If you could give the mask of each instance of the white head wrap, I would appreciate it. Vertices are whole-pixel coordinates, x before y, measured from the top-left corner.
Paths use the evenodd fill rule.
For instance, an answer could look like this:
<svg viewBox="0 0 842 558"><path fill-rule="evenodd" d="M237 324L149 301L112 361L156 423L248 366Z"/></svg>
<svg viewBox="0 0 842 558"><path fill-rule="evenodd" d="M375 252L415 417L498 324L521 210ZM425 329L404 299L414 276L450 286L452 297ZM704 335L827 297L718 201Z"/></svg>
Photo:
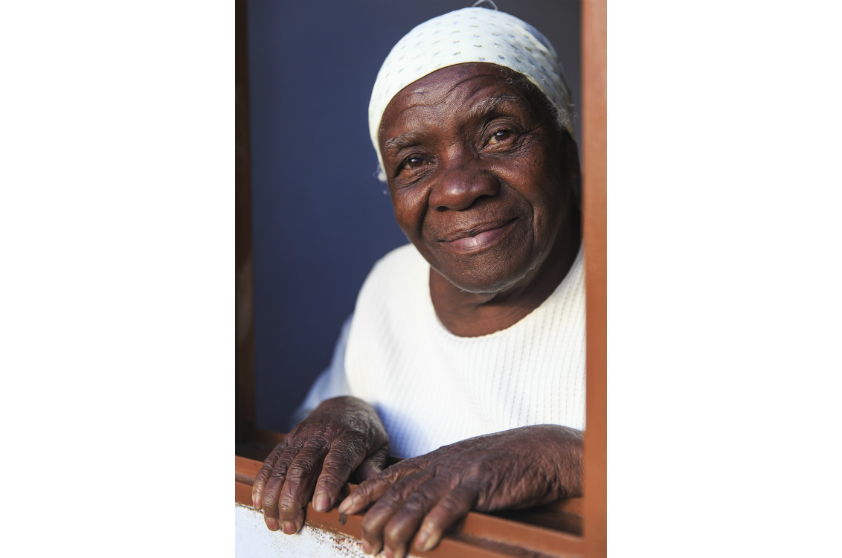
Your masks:
<svg viewBox="0 0 842 558"><path fill-rule="evenodd" d="M523 75L547 97L555 109L560 122L575 139L575 132L572 121L572 102L561 64L554 49L547 39L532 26L509 14L484 8L466 8L439 16L417 26L401 39L393 48L380 69L373 90L369 106L369 118L370 136L378 156L380 167L380 179L384 181L383 162L378 141L379 128L383 113L393 97L409 84L441 68L468 62L485 62L503 66Z"/></svg>

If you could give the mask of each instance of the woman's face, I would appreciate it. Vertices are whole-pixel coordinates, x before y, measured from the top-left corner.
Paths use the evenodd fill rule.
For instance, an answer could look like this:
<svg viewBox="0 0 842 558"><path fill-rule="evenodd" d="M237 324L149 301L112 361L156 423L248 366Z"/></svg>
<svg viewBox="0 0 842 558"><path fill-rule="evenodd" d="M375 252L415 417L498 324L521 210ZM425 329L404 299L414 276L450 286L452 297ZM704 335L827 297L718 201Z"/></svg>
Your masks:
<svg viewBox="0 0 842 558"><path fill-rule="evenodd" d="M461 290L477 293L500 293L532 279L531 271L540 269L565 229L562 222L570 217L573 203L571 183L578 175L578 156L573 141L557 131L552 114L539 94L521 85L522 77L498 66L480 63L446 67L407 86L390 101L381 120L379 140L398 225L433 268Z"/></svg>

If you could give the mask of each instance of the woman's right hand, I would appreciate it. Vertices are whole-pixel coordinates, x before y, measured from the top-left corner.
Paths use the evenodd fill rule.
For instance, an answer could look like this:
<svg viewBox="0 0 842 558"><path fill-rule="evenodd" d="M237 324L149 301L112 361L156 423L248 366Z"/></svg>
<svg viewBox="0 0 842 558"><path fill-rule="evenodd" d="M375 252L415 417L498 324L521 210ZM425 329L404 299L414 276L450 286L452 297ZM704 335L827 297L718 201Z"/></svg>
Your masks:
<svg viewBox="0 0 842 558"><path fill-rule="evenodd" d="M327 511L335 505L341 489L355 470L360 481L370 478L385 468L389 445L388 436L378 414L369 404L358 398L347 396L325 400L288 434L282 443L277 446L266 459L254 482L252 494L254 509L262 509L267 527L275 532L282 524L284 533L293 534L300 530L304 521L304 509L312 496L314 508L318 511Z"/></svg>

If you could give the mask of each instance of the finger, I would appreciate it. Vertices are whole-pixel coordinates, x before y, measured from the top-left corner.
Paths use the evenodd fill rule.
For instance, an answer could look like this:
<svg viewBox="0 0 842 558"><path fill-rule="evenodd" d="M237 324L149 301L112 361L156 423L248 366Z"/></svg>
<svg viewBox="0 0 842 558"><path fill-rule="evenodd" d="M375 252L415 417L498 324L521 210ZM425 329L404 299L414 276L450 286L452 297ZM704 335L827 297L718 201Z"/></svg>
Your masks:
<svg viewBox="0 0 842 558"><path fill-rule="evenodd" d="M385 469L388 457L389 445L387 444L366 458L359 466L356 471L356 477L360 483L379 474Z"/></svg>
<svg viewBox="0 0 842 558"><path fill-rule="evenodd" d="M386 525L384 531L384 544L386 551L396 558L403 558L407 553L409 544L427 514L453 487L458 480L444 477L434 477L421 485L405 499L403 503Z"/></svg>
<svg viewBox="0 0 842 558"><path fill-rule="evenodd" d="M280 519L283 523L283 531L287 534L293 534L299 531L303 525L304 519L304 508L311 498L323 460L329 448L328 442L322 438L311 438L298 454L287 470L284 485L281 491L278 507Z"/></svg>
<svg viewBox="0 0 842 558"><path fill-rule="evenodd" d="M287 471L289 467L301 449L304 444L300 443L290 443L280 452L264 488L262 494L262 509L264 516L264 521L269 529L275 531L279 529L279 514L278 505L280 494L284 484Z"/></svg>
<svg viewBox="0 0 842 558"><path fill-rule="evenodd" d="M354 514L364 509L377 500L393 485L405 477L425 469L426 461L416 460L405 460L386 469L377 475L361 483L354 492L345 499L339 507L339 512L347 514Z"/></svg>
<svg viewBox="0 0 842 558"><path fill-rule="evenodd" d="M385 527L402 506L407 498L420 486L432 478L434 474L433 469L427 469L403 478L384 491L372 508L366 513L361 525L361 532L364 551L373 553L379 551L383 546L383 532Z"/></svg>
<svg viewBox="0 0 842 558"><path fill-rule="evenodd" d="M313 504L315 509L320 512L329 510L337 499L340 491L354 470L358 467L365 457L365 447L358 443L347 443L340 441L336 441L331 444L330 450L325 457L314 493Z"/></svg>
<svg viewBox="0 0 842 558"><path fill-rule="evenodd" d="M265 460L263 465L254 480L252 493L253 507L259 510L261 506L262 493L269 478L280 453L286 445L286 440L276 446Z"/></svg>
<svg viewBox="0 0 842 558"><path fill-rule="evenodd" d="M473 483L466 483L457 487L445 495L426 516L413 544L420 551L428 551L436 547L443 536L444 532L465 516L475 505L479 497L481 487Z"/></svg>

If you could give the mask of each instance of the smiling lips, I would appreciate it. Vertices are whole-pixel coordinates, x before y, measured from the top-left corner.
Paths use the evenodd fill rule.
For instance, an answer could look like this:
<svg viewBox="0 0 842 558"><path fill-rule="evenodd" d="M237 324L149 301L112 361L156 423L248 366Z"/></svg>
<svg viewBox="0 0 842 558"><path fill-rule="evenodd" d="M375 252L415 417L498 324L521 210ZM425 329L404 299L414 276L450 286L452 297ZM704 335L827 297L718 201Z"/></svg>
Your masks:
<svg viewBox="0 0 842 558"><path fill-rule="evenodd" d="M491 245L504 236L512 227L516 219L512 219L482 224L449 234L442 238L439 242L449 250L458 253L469 253L478 251Z"/></svg>

